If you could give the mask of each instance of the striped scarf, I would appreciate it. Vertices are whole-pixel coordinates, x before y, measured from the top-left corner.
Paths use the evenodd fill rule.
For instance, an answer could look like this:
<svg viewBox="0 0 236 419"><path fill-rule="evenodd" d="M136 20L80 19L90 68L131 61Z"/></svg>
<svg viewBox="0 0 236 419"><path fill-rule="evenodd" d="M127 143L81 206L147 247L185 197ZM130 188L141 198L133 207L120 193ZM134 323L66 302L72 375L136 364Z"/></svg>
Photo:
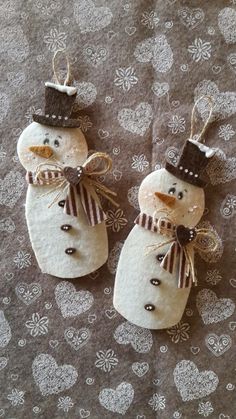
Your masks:
<svg viewBox="0 0 236 419"><path fill-rule="evenodd" d="M191 267L190 258L185 246L181 246L176 239L176 233L175 235L176 226L172 223L165 219L161 220L159 230L157 224L157 220L154 220L152 216L142 213L141 212L135 220L134 223L150 231L155 233L159 233L167 236L173 239L169 249L162 260L160 266L171 274L177 272L178 280L178 288L190 288L193 282L193 277Z"/></svg>
<svg viewBox="0 0 236 419"><path fill-rule="evenodd" d="M106 220L106 215L97 201L93 198L86 185L84 178L80 183L75 186L68 184L68 191L65 202L64 209L64 213L74 216L78 216L79 210L76 195L80 196L81 203L87 217L88 221L91 226L94 226ZM28 184L37 185L58 185L65 179L64 176L63 171L57 170L44 170L40 172L41 176L37 177L33 172L28 171L26 174L26 180Z"/></svg>

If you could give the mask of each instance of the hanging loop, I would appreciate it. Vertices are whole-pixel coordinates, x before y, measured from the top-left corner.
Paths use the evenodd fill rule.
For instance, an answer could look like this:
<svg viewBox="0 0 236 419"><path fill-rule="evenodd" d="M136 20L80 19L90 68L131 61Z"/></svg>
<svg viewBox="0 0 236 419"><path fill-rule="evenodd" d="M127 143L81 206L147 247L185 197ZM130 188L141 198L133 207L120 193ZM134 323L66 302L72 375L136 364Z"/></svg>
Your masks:
<svg viewBox="0 0 236 419"><path fill-rule="evenodd" d="M190 139L194 138L193 137L194 123L195 115L195 111L198 103L203 99L207 99L210 105L210 109L208 117L196 141L200 141L200 140L204 134L209 123L212 115L213 109L213 102L211 97L206 95L204 95L197 99L193 107L191 117L191 124Z"/></svg>
<svg viewBox="0 0 236 419"><path fill-rule="evenodd" d="M63 83L65 87L67 85L68 85L70 78L70 63L67 55L65 52L65 50L57 50L54 54L52 62L52 66L55 79L56 83L58 84L62 84L59 79L58 74L56 70L56 57L57 57L59 53L63 54L66 60L67 66L67 72L66 77Z"/></svg>

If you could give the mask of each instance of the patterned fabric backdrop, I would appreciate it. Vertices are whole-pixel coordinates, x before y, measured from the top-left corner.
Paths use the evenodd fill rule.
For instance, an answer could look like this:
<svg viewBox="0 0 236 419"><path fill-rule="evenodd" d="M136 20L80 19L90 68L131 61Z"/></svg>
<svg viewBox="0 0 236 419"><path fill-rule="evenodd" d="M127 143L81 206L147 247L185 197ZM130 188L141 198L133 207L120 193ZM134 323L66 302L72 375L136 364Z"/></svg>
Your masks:
<svg viewBox="0 0 236 419"><path fill-rule="evenodd" d="M236 417L236 395L235 348L236 338L235 293L236 289L235 266L235 219L236 199L233 180L236 175L235 141L236 137L236 0L193 1L175 0L67 0L2 0L0 6L1 25L0 32L1 72L0 116L2 140L0 148L1 179L0 183L1 277L0 320L0 418L84 418L95 419L123 417L133 419L175 418L201 418L232 419ZM100 270L82 279L67 281L41 274L30 245L24 213L26 187L23 170L16 155L17 138L31 120L31 114L43 112L44 82L52 78L51 61L54 51L65 48L69 53L78 94L76 109L90 149L108 152L114 160L113 170L106 178L106 183L119 193L120 210L108 207L108 227L110 250L108 263ZM120 251L138 213L137 194L140 183L148 173L164 164L164 156L174 162L189 132L191 110L194 100L203 94L210 94L215 100L215 120L208 131L206 144L220 148L207 169L206 210L201 224L215 228L222 243L219 251L211 258L203 254L198 257L196 266L199 285L192 290L182 322L168 330L150 331L131 325L113 309L112 300L115 272ZM200 128L206 112L200 105L198 119Z"/></svg>

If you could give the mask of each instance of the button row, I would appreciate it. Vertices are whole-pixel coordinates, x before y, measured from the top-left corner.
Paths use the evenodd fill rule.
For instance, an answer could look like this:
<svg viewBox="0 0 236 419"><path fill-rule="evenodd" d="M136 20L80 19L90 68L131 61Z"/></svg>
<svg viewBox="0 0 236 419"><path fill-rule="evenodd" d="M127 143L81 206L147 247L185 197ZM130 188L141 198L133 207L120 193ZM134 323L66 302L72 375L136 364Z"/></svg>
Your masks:
<svg viewBox="0 0 236 419"><path fill-rule="evenodd" d="M65 231L66 232L72 229L72 226L68 224L65 224L60 227L62 231ZM76 249L71 247L72 248L69 248L65 249L65 253L68 255L71 255L75 253L76 251ZM63 208L65 205L65 200L62 200L58 202L58 205Z"/></svg>
<svg viewBox="0 0 236 419"><path fill-rule="evenodd" d="M160 280L157 278L152 278L150 281L150 283L154 286L159 286L161 284L161 280ZM153 311L155 310L155 306L152 304L147 304L144 306L145 310L149 311ZM164 258L165 254L159 254L156 256L156 260L157 258L158 262L161 262Z"/></svg>

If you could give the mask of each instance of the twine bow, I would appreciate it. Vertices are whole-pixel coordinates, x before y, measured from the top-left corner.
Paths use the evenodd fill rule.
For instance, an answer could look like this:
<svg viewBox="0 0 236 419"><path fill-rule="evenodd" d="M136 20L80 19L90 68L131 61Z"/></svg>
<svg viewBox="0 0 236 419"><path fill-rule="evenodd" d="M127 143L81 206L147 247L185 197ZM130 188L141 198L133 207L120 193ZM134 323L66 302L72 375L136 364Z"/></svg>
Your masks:
<svg viewBox="0 0 236 419"><path fill-rule="evenodd" d="M78 216L79 212L78 202L76 198L77 194L80 197L81 203L86 214L90 225L93 226L106 220L106 214L103 212L98 195L102 196L111 202L113 205L118 206L111 196L116 196L116 193L112 191L97 180L91 177L105 175L111 168L112 164L112 160L107 154L100 152L95 152L82 165L75 168L69 167L64 167L57 162L51 161L39 164L35 173L27 172L26 179L29 184L40 185L50 185L54 186L51 190L41 195L41 197L49 194L53 192L58 191L48 207L49 208L58 201L59 197L65 192L67 192L64 208L64 212L69 215ZM98 159L104 163L102 169L96 168L96 160Z"/></svg>
<svg viewBox="0 0 236 419"><path fill-rule="evenodd" d="M135 223L151 231L167 237L167 239L153 245L147 246L146 254L153 252L167 245L170 245L169 249L162 259L160 266L171 274L177 271L178 273L178 288L186 288L190 287L192 283L197 284L194 268L193 254L193 250L196 249L206 253L209 252L214 252L218 246L219 241L215 232L209 229L203 228L193 228L189 229L183 226L177 226L169 215L163 216L158 219L147 215L147 214L142 213L136 218ZM182 234L184 231L186 234Z"/></svg>

